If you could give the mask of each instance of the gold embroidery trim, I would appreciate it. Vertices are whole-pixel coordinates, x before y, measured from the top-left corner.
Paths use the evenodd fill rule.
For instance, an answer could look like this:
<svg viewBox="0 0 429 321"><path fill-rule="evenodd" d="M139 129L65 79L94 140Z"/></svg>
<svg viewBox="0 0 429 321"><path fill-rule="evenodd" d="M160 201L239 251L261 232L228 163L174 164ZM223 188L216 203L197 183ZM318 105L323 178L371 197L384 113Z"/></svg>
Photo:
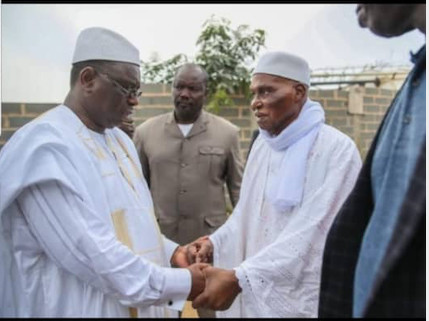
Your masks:
<svg viewBox="0 0 429 321"><path fill-rule="evenodd" d="M125 217L125 211L123 210L115 210L111 215L115 231L117 238L120 242L126 246L131 250L133 250L132 242L131 241L128 233L126 220ZM129 309L129 313L131 318L137 318L138 316L138 312L136 308L130 307Z"/></svg>

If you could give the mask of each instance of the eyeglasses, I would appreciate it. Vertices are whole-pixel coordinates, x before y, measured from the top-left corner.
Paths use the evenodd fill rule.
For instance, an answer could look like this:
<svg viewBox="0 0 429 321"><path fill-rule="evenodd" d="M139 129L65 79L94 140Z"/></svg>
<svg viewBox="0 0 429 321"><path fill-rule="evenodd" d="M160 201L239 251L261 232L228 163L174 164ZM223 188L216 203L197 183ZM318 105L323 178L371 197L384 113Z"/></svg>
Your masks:
<svg viewBox="0 0 429 321"><path fill-rule="evenodd" d="M121 94L128 98L132 98L136 97L137 98L141 96L142 92L140 89L134 89L136 88L128 89L124 87L118 82L110 77L108 74L100 72L101 71L96 70L96 72L100 74L104 78L109 81L119 90Z"/></svg>

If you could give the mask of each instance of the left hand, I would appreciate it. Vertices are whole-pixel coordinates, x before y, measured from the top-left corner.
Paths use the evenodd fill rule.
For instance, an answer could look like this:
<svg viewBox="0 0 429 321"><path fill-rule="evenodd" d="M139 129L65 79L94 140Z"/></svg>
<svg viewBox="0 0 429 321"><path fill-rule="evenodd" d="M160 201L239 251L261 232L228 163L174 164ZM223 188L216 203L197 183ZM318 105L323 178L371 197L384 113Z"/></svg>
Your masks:
<svg viewBox="0 0 429 321"><path fill-rule="evenodd" d="M192 281L191 286L191 290L187 298L188 301L191 301L195 299L198 295L202 293L205 288L206 278L205 280L205 275L203 271L208 265L207 263L195 263L186 268L191 272L191 276Z"/></svg>
<svg viewBox="0 0 429 321"><path fill-rule="evenodd" d="M193 300L192 305L193 308L208 308L214 310L225 310L229 308L234 301L236 297L241 291L241 289L238 283L238 279L236 278L234 270L227 270L209 266L203 269L206 279L206 285L204 291L197 297Z"/></svg>
<svg viewBox="0 0 429 321"><path fill-rule="evenodd" d="M187 251L188 261L191 263L213 263L213 245L210 240L208 235L205 235L192 242L187 245Z"/></svg>
<svg viewBox="0 0 429 321"><path fill-rule="evenodd" d="M186 268L187 267L191 264L188 260L187 255L187 245L183 246L178 246L174 252L171 258L170 263L172 267Z"/></svg>

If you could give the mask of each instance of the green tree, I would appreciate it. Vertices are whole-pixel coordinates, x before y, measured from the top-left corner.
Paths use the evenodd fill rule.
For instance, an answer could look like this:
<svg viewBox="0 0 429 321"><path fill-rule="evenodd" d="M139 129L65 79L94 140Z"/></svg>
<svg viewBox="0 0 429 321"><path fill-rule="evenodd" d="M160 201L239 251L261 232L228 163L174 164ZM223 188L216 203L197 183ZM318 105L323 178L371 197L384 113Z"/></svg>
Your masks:
<svg viewBox="0 0 429 321"><path fill-rule="evenodd" d="M194 62L202 66L207 72L209 76L209 99L207 109L218 113L220 106L233 105L231 94L238 93L243 93L245 97L249 97L249 87L251 72L250 66L258 54L260 49L265 43L265 31L260 29L251 30L248 25L240 25L237 29L232 29L229 19L212 17L203 24L203 29L196 43L198 50ZM154 61L146 63L142 62L142 82L152 82L171 83L173 79L175 70L184 63L190 61L185 55L179 54L168 60L162 62Z"/></svg>
<svg viewBox="0 0 429 321"><path fill-rule="evenodd" d="M178 54L165 61L159 62L157 56L156 56L148 62L141 61L141 81L144 83L172 83L176 69L181 65L187 62L188 58L183 54Z"/></svg>
<svg viewBox="0 0 429 321"><path fill-rule="evenodd" d="M197 45L199 50L196 56L196 63L200 64L207 72L209 76L209 101L208 108L217 112L221 106L234 104L229 95L235 93L243 93L247 98L249 94L248 90L249 86L251 71L249 67L255 59L260 49L265 44L265 31L259 29L251 30L248 25L241 25L236 29L231 28L231 24L228 19L212 17L204 23L202 32L197 41Z"/></svg>

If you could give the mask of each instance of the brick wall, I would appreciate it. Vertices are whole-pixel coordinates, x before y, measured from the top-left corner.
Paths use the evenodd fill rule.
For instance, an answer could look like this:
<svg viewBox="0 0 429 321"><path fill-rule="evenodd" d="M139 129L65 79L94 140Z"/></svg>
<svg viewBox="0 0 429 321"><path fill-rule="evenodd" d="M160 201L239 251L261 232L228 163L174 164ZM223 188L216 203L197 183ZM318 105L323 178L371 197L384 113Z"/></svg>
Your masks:
<svg viewBox="0 0 429 321"><path fill-rule="evenodd" d="M396 91L377 88L364 88L360 87L357 97L351 98L349 91L341 90L310 90L311 99L321 102L326 112L326 122L350 136L356 143L363 158L366 154L380 122ZM37 104L29 103L2 103L2 132L0 138L0 148L4 145L14 132L23 125L42 113L57 105L56 103ZM136 125L155 115L172 111L171 86L159 84L146 84L142 86L144 92L134 113ZM227 119L241 128L240 135L240 142L243 159L246 155L250 143L252 131L257 128L255 121L249 109L249 104L243 97L234 96L235 106L221 108L218 115Z"/></svg>

